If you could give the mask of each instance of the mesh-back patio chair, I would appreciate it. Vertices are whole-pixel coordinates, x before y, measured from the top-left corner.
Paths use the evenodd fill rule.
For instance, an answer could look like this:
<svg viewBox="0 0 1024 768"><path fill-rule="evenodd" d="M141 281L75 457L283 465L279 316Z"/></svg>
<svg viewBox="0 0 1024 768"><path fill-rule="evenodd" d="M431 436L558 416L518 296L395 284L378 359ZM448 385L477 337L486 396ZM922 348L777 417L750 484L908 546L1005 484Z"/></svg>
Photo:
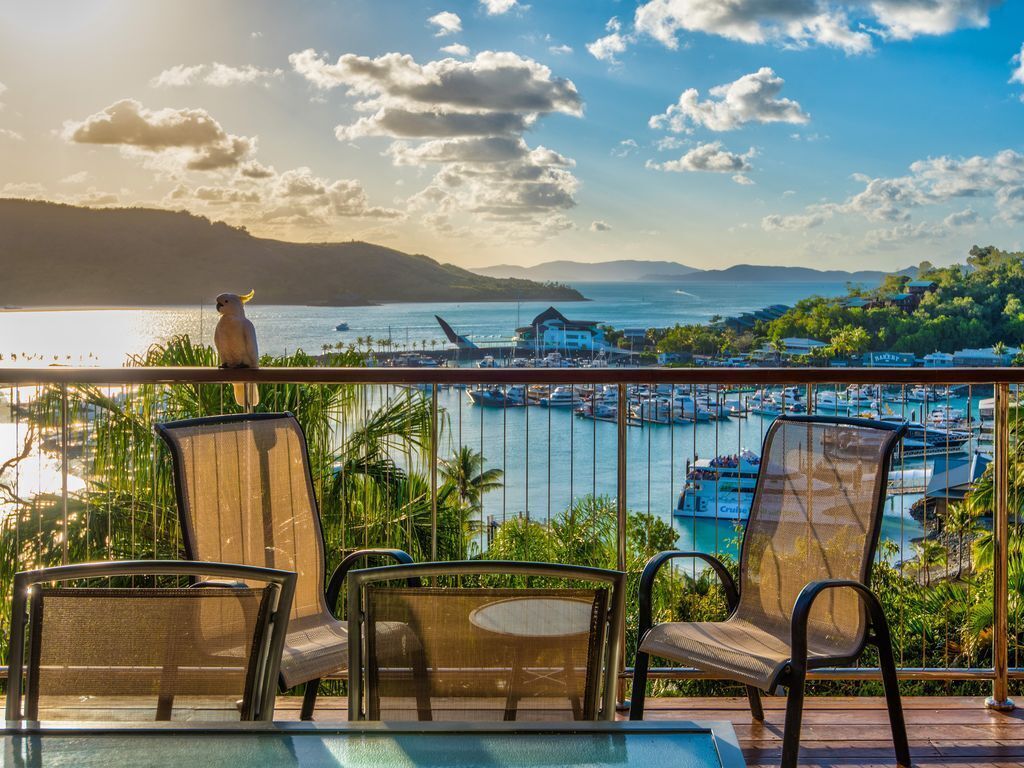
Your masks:
<svg viewBox="0 0 1024 768"><path fill-rule="evenodd" d="M350 635L363 637L363 643L351 643L349 714L350 720L582 720L613 719L621 632L624 618L625 575L620 572L574 566L492 561L474 561L389 566L353 571L349 577ZM397 621L408 627L416 642L396 643L388 627ZM420 586L406 586L419 578L426 582Z"/></svg>
<svg viewBox="0 0 1024 768"><path fill-rule="evenodd" d="M158 433L171 449L179 512L186 556L193 560L236 563L289 570L297 573L297 586L280 668L283 689L306 683L301 719L312 719L320 677L345 669L348 661L347 625L336 617L337 601L347 573L358 560L373 556L408 564L413 560L402 550L374 549L356 551L343 558L325 587L325 547L304 434L291 413L262 413L207 417L155 425Z"/></svg>
<svg viewBox="0 0 1024 768"><path fill-rule="evenodd" d="M126 561L72 565L16 573L14 583L11 626L10 671L6 716L8 721L103 720L269 720L273 713L280 654L295 583L295 574L272 569L178 561ZM151 576L178 576L179 587L137 587L130 584Z"/></svg>
<svg viewBox="0 0 1024 768"><path fill-rule="evenodd" d="M639 639L632 692L631 719L642 719L650 656L665 658L746 685L753 717L763 719L759 693L788 689L782 766L796 766L807 670L854 664L868 643L877 647L898 761L907 767L910 761L888 626L881 605L868 587L869 571L879 537L889 469L894 449L907 428L903 425L860 419L808 416L779 418L766 433L758 478L740 554L738 586L720 560L699 552L663 552L648 561L640 584ZM700 558L710 565L723 582L730 613L726 621L652 624L651 592L658 569L675 558Z"/></svg>

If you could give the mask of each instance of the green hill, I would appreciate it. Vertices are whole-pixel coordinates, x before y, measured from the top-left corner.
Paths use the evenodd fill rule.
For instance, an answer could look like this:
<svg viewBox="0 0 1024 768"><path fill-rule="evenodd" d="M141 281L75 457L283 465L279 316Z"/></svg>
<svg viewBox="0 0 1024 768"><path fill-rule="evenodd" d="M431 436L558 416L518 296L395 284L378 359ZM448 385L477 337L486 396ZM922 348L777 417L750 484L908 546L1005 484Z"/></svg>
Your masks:
<svg viewBox="0 0 1024 768"><path fill-rule="evenodd" d="M581 294L569 287L525 280L489 278L429 258L363 242L308 244L257 238L240 229L188 213L141 208L96 209L21 199L0 199L0 305L24 307L192 305L208 301L221 291L245 292L254 287L260 303L338 306L386 302L541 300L584 300Z"/></svg>

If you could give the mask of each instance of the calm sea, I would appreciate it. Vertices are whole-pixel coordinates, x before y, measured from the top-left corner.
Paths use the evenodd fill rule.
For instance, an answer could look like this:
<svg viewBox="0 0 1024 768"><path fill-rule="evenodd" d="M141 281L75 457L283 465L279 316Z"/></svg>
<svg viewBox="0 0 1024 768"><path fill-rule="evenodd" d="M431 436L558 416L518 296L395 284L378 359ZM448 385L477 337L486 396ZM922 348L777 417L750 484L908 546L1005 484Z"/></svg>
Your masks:
<svg viewBox="0 0 1024 768"><path fill-rule="evenodd" d="M260 306L258 295L246 311L257 327L261 352L278 354L299 348L319 354L324 344L355 342L358 337L391 338L398 344L442 343L444 338L433 316L442 315L459 332L481 342L508 340L517 326L527 325L549 302L445 303L392 304L369 307L344 307ZM205 307L188 307L54 311L0 311L0 364L24 364L24 353L42 355L44 364L55 360L65 363L121 366L127 355L143 352L150 344L184 332L210 343L217 317L212 304ZM592 320L618 327L660 327L706 321L715 315L728 316L778 303L789 304L810 295L838 296L846 292L842 283L581 283L575 286L591 301L555 303L569 318ZM334 330L342 321L350 324L347 333Z"/></svg>

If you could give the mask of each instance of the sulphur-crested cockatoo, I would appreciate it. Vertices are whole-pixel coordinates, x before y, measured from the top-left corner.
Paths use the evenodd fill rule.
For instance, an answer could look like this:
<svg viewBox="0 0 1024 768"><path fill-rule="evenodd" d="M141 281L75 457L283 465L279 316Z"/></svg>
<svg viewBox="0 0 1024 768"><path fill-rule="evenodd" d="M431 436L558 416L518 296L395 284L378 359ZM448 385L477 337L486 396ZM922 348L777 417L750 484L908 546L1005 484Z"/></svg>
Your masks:
<svg viewBox="0 0 1024 768"><path fill-rule="evenodd" d="M216 300L217 310L221 316L215 329L214 340L221 362L221 367L230 368L259 368L259 358L256 333L253 323L246 318L243 305L254 297L254 290L244 295L225 293L218 296ZM255 406L259 403L258 387L252 383L247 384L238 383L234 385L234 396L237 403L242 406L248 405Z"/></svg>

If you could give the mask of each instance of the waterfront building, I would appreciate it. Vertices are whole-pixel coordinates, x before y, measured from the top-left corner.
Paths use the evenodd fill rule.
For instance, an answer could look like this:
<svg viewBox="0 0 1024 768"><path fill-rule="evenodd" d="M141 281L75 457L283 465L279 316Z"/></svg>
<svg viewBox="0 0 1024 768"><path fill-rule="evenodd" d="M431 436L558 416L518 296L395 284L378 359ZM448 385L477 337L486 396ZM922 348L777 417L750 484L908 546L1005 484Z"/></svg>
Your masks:
<svg viewBox="0 0 1024 768"><path fill-rule="evenodd" d="M887 352L872 351L863 354L862 361L862 365L866 367L895 367L906 368L913 367L916 362L915 354L909 353Z"/></svg>
<svg viewBox="0 0 1024 768"><path fill-rule="evenodd" d="M927 355L922 358L924 367L929 368L946 368L954 366L954 359L953 354L937 351Z"/></svg>
<svg viewBox="0 0 1024 768"><path fill-rule="evenodd" d="M953 353L953 365L961 367L987 367L1006 366L1010 364L1015 356L1020 352L1020 348L1010 347L1005 347L1001 354L997 354L994 347L974 349L964 349Z"/></svg>
<svg viewBox="0 0 1024 768"><path fill-rule="evenodd" d="M534 318L530 325L516 329L515 342L517 347L529 349L572 351L596 351L609 349L602 330L596 321L584 320L570 320L553 307L549 307Z"/></svg>

